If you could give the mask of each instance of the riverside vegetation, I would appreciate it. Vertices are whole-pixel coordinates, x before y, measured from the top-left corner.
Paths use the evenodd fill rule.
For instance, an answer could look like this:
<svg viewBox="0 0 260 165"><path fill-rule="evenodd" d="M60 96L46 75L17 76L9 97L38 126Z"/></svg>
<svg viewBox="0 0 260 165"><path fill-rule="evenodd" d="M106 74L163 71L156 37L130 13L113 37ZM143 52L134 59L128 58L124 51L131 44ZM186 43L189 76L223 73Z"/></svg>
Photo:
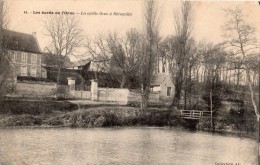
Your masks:
<svg viewBox="0 0 260 165"><path fill-rule="evenodd" d="M124 106L110 105L106 104L90 105L81 105L81 106L65 101L46 101L38 100L34 101L26 100L1 100L0 105L1 109L0 114L0 127L25 126L56 127L81 127L85 128L119 126L173 126L191 128L196 128L202 130L210 130L210 118L204 118L197 123L193 121L181 119L179 112L169 107L158 105L150 105L150 107L147 111L143 112L136 104L132 104ZM255 113L242 108L238 110L231 109L229 112L222 111L218 111L218 114L215 114L214 123L216 132L226 132L248 136L254 136L257 126L254 114Z"/></svg>

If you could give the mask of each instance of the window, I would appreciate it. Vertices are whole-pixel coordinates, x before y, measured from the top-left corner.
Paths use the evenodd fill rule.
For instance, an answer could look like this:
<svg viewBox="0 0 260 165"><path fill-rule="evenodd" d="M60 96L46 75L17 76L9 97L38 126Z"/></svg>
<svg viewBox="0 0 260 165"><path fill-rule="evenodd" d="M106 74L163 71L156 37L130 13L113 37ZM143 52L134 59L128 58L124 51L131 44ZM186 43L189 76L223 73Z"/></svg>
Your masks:
<svg viewBox="0 0 260 165"><path fill-rule="evenodd" d="M16 61L17 59L17 52L13 52L13 60Z"/></svg>
<svg viewBox="0 0 260 165"><path fill-rule="evenodd" d="M164 64L162 68L162 73L165 73L165 69L166 71Z"/></svg>
<svg viewBox="0 0 260 165"><path fill-rule="evenodd" d="M36 64L37 62L37 55L36 54L32 54L31 57L31 63Z"/></svg>
<svg viewBox="0 0 260 165"><path fill-rule="evenodd" d="M21 66L21 76L27 76L27 66Z"/></svg>
<svg viewBox="0 0 260 165"><path fill-rule="evenodd" d="M167 96L171 96L171 87L167 87Z"/></svg>
<svg viewBox="0 0 260 165"><path fill-rule="evenodd" d="M159 92L161 91L161 89L160 85L156 85L152 87L152 91Z"/></svg>
<svg viewBox="0 0 260 165"><path fill-rule="evenodd" d="M10 51L9 54L10 58L11 56L12 61L16 61L17 59L17 52Z"/></svg>
<svg viewBox="0 0 260 165"><path fill-rule="evenodd" d="M8 57L13 59L12 52L13 51L8 51Z"/></svg>
<svg viewBox="0 0 260 165"><path fill-rule="evenodd" d="M37 73L36 67L32 66L30 72L30 76L35 77L36 77L36 73Z"/></svg>
<svg viewBox="0 0 260 165"><path fill-rule="evenodd" d="M47 78L47 73L43 68L42 73L42 78Z"/></svg>
<svg viewBox="0 0 260 165"><path fill-rule="evenodd" d="M22 62L25 62L26 64L27 58L27 54L26 53L22 53Z"/></svg>

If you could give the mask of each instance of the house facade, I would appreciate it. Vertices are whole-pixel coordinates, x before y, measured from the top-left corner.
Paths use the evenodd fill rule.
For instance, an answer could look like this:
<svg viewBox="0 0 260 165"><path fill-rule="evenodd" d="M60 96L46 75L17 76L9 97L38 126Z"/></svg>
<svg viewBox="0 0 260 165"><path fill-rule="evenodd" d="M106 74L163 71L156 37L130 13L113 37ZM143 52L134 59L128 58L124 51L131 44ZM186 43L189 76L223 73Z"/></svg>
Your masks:
<svg viewBox="0 0 260 165"><path fill-rule="evenodd" d="M173 97L174 97L175 87L172 76L173 74L172 72L174 63L162 57L158 57L155 67L154 76L151 85L151 91L158 92L159 92L159 96L160 100L165 101L172 101Z"/></svg>
<svg viewBox="0 0 260 165"><path fill-rule="evenodd" d="M38 77L41 78L47 78L46 72L42 67L41 58L41 54L28 52L13 50L8 50L8 55L12 62L16 67L17 70L16 71L17 76Z"/></svg>
<svg viewBox="0 0 260 165"><path fill-rule="evenodd" d="M46 70L42 67L42 58L40 48L36 37L35 34L28 34L16 32L8 30L4 30L3 42L3 46L6 48L8 57L13 65L15 66L16 71L16 76L34 77L39 78L47 78Z"/></svg>

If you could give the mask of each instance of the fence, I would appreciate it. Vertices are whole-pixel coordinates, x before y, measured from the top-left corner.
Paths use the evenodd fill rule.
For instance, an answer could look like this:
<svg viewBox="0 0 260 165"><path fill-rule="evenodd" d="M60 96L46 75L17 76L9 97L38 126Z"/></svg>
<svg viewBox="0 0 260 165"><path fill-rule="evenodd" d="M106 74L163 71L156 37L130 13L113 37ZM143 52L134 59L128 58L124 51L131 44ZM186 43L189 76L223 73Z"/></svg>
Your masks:
<svg viewBox="0 0 260 165"><path fill-rule="evenodd" d="M34 97L36 96L40 96L42 95L50 97L51 96L56 97L60 99L71 99L90 100L104 102L114 102L118 104L126 104L130 101L140 102L141 100L141 92L139 91L131 91L131 93L128 89L114 88L99 88L98 85L97 81L91 81L92 85L90 86L76 86L73 79L67 79L71 82L67 84L69 85L65 85L47 84L42 84L38 82L33 84L21 83L17 83L17 89L18 93L25 95L25 94L29 96L30 95ZM149 102L159 102L159 93L157 92L152 92L149 96Z"/></svg>
<svg viewBox="0 0 260 165"><path fill-rule="evenodd" d="M91 98L91 92L89 91L79 91L75 90L74 96L74 100L75 99L90 100Z"/></svg>
<svg viewBox="0 0 260 165"><path fill-rule="evenodd" d="M110 88L98 88L98 101L111 102L116 102L120 104L127 104L128 100L129 90L127 89Z"/></svg>

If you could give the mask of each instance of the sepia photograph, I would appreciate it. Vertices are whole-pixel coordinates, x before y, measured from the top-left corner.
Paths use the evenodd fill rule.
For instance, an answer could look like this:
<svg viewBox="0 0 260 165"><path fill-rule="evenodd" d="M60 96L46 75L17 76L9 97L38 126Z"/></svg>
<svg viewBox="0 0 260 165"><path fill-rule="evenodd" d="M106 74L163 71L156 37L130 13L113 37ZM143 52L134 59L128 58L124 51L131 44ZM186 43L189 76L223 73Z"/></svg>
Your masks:
<svg viewBox="0 0 260 165"><path fill-rule="evenodd" d="M260 165L259 109L260 1L229 0L69 0L0 0L0 165Z"/></svg>

